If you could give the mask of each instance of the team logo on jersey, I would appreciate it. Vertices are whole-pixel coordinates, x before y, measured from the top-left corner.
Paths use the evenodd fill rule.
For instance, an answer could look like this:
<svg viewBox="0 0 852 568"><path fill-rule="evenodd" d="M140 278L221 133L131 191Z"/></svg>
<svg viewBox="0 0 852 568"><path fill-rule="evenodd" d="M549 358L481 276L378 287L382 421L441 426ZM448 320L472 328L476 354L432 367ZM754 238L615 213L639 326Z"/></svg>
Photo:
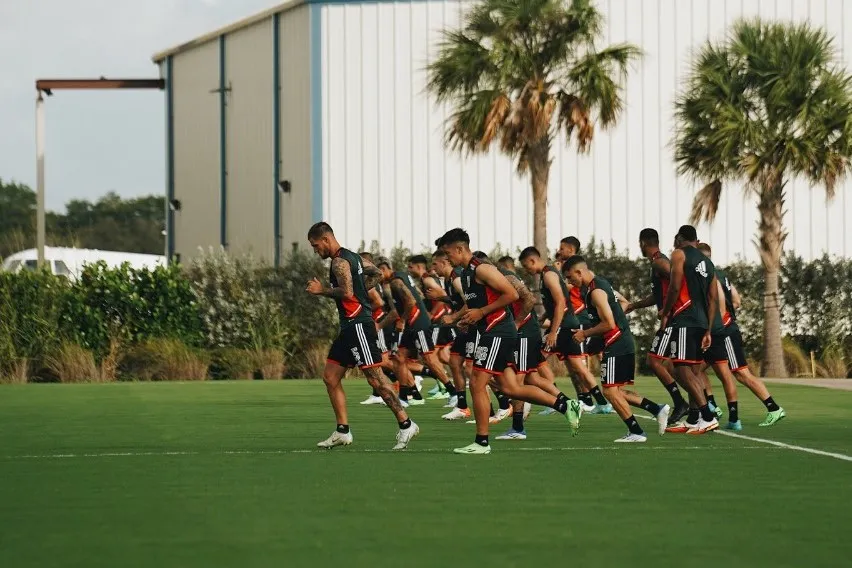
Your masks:
<svg viewBox="0 0 852 568"><path fill-rule="evenodd" d="M702 277L707 278L708 274L707 270L706 261L702 261L696 266L695 271L702 276Z"/></svg>

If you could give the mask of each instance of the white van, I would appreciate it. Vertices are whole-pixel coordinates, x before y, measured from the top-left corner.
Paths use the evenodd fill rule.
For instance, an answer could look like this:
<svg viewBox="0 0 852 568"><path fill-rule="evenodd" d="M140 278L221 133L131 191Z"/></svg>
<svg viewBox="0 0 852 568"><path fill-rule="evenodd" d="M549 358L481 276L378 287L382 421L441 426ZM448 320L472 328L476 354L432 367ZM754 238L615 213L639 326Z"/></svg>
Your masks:
<svg viewBox="0 0 852 568"><path fill-rule="evenodd" d="M166 266L166 256L96 250L56 247L45 247L45 263L54 274L66 277L72 280L76 280L82 272L85 265L103 261L110 267L118 267L127 262L133 268L140 269L145 268L152 269L158 266ZM28 249L9 256L3 261L2 270L10 272L19 272L23 270L36 270L37 264L37 249Z"/></svg>

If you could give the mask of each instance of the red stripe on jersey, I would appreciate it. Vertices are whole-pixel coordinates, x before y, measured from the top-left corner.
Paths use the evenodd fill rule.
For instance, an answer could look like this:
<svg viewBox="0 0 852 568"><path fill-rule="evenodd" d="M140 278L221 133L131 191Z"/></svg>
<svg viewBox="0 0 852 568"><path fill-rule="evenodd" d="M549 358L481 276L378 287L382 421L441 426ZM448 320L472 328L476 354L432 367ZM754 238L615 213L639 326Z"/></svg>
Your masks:
<svg viewBox="0 0 852 568"><path fill-rule="evenodd" d="M726 311L722 316L722 321L724 326L726 327L730 325L733 321L733 318L730 313Z"/></svg>
<svg viewBox="0 0 852 568"><path fill-rule="evenodd" d="M445 306L442 306L432 317L433 322L434 321L438 321L441 317L449 312L449 308Z"/></svg>
<svg viewBox="0 0 852 568"><path fill-rule="evenodd" d="M504 310L500 310L499 312L494 312L486 316L486 320L488 324L485 331L490 331L495 325L505 319L508 313ZM491 317L495 315L497 317Z"/></svg>
<svg viewBox="0 0 852 568"><path fill-rule="evenodd" d="M412 313L412 315L409 319L408 324L409 326L413 325L417 318L420 314L420 311L418 307L415 307L415 308Z"/></svg>
<svg viewBox="0 0 852 568"><path fill-rule="evenodd" d="M377 321L382 318L385 314L385 312L383 308L378 308L373 310L372 315L372 320Z"/></svg>
<svg viewBox="0 0 852 568"><path fill-rule="evenodd" d="M618 328L614 328L614 329L607 332L603 335L604 338L605 346L609 346L619 339L622 335L622 331Z"/></svg>
<svg viewBox="0 0 852 568"><path fill-rule="evenodd" d="M680 289L678 298L675 303L672 314L677 315L691 306L692 303L685 277Z"/></svg>
<svg viewBox="0 0 852 568"><path fill-rule="evenodd" d="M575 315L580 313L587 308L582 298L581 293L579 288L575 286L570 289L569 294L570 301L573 308L573 312Z"/></svg>
<svg viewBox="0 0 852 568"><path fill-rule="evenodd" d="M356 298L352 297L353 298L344 298L340 301L344 309L345 318L350 319L354 318L362 312L363 306Z"/></svg>

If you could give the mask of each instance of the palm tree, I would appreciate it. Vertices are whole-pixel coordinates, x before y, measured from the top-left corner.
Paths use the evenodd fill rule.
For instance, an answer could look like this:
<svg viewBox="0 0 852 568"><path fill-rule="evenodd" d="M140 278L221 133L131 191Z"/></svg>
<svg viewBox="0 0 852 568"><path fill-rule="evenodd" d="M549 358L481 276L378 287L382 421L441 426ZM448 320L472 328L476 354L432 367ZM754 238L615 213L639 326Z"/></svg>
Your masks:
<svg viewBox="0 0 852 568"><path fill-rule="evenodd" d="M833 197L838 182L849 172L852 151L852 80L839 63L832 42L824 30L804 24L775 23L754 19L735 22L726 40L717 44L708 42L700 51L676 105L677 133L675 139L675 153L679 171L706 185L694 197L692 220L714 221L724 183L741 182L747 195L756 196L759 215L756 245L765 271L763 376L785 376L780 320L779 269L786 234L783 221L787 181L798 175L824 187L828 198Z"/></svg>
<svg viewBox="0 0 852 568"><path fill-rule="evenodd" d="M615 123L623 107L622 85L629 63L640 56L639 48L628 44L614 45L599 51L594 47L603 27L603 16L588 0L484 0L468 10L461 30L445 31L437 59L428 66L428 89L436 95L438 102L449 102L455 109L447 124L446 143L452 149L464 152L487 152L494 141L499 139L500 149L516 159L519 174L530 172L534 207L533 232L535 246L544 253L547 249L546 212L552 141L560 128L568 141L575 140L580 152L587 152L594 135L594 116L605 129Z"/></svg>

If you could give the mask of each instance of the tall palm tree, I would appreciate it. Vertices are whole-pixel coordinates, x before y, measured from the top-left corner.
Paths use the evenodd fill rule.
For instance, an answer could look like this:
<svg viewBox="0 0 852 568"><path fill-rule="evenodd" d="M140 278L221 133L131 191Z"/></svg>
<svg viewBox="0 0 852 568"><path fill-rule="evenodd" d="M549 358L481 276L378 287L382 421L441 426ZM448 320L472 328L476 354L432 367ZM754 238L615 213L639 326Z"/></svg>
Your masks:
<svg viewBox="0 0 852 568"><path fill-rule="evenodd" d="M428 66L429 89L440 102L448 102L456 109L447 124L446 143L452 149L465 152L487 152L495 140L499 140L500 150L517 159L518 173L530 173L534 206L533 233L535 246L544 253L547 249L546 212L552 141L560 128L568 141L574 140L580 152L587 152L594 135L594 118L605 128L615 123L623 107L622 85L629 63L641 55L638 47L622 43L598 51L594 45L602 33L603 17L589 0L483 0L467 11L461 30L445 31L437 59Z"/></svg>
<svg viewBox="0 0 852 568"><path fill-rule="evenodd" d="M786 233L783 222L787 182L798 175L824 187L828 199L834 196L836 185L849 171L852 146L852 79L839 63L832 41L823 30L804 24L776 23L754 19L735 22L726 39L716 44L708 42L698 54L683 92L676 102L677 133L675 139L675 153L679 171L706 185L695 196L691 219L714 221L724 183L742 182L746 194L756 196L759 215L756 244L765 271L763 376L785 376L780 320L779 269Z"/></svg>

